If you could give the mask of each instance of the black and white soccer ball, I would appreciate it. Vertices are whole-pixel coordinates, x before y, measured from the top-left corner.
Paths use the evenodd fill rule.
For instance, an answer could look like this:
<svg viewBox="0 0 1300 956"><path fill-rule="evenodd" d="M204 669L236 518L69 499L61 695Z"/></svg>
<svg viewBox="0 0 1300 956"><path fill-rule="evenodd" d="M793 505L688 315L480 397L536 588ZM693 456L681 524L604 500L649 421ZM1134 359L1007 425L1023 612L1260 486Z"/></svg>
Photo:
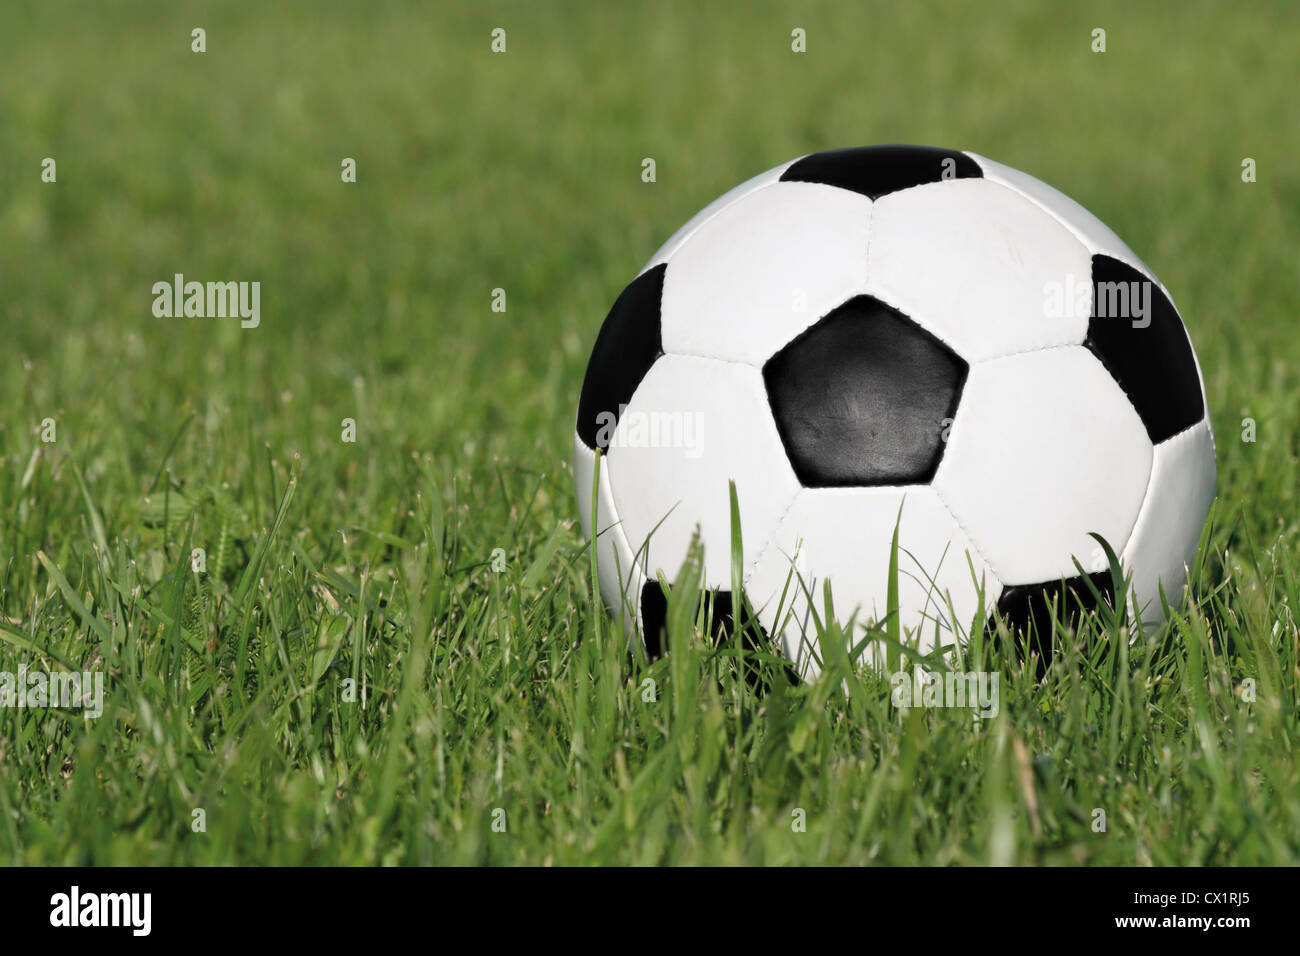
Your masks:
<svg viewBox="0 0 1300 956"><path fill-rule="evenodd" d="M1026 624L1059 598L1082 602L1110 588L1109 560L1093 534L1110 543L1131 578L1127 613L1153 624L1179 602L1215 488L1215 447L1198 363L1175 304L1151 271L1106 225L1063 194L1032 177L972 153L916 146L878 146L811 154L756 176L710 204L670 238L618 298L599 332L582 386L573 460L583 529L595 542L601 596L657 651L665 601L658 581L675 577L697 527L703 544L706 584L730 610L732 585L729 480L736 485L743 538L743 589L764 630L804 676L817 672L820 655L813 616L823 611L823 582L830 582L836 619L879 620L885 615L892 535L899 528L899 617L922 652L966 639L982 605ZM603 453L597 487L593 480L597 449Z"/></svg>

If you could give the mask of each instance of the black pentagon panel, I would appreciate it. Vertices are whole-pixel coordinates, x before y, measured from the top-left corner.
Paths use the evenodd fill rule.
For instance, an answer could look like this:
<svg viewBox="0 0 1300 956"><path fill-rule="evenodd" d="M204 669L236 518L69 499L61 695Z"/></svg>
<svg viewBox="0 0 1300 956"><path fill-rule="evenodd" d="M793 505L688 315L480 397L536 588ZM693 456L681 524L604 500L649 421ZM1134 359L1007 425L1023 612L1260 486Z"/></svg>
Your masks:
<svg viewBox="0 0 1300 956"><path fill-rule="evenodd" d="M643 584L641 596L642 631L648 658L655 660L667 650L667 595L664 587L655 579ZM704 600L708 603L703 612L710 623L710 639L715 647L722 647L731 641L736 628L736 616L731 590L714 589L704 592ZM766 632L746 604L742 617L744 625L740 635L742 648L749 653L777 653ZM748 658L743 662L742 671L745 681L752 689L763 690L764 678L756 661ZM788 682L797 683L797 674L787 663L781 669Z"/></svg>
<svg viewBox="0 0 1300 956"><path fill-rule="evenodd" d="M606 450L621 408L629 402L635 390L656 359L662 355L660 309L666 264L662 264L636 277L620 294L600 329L587 368L578 406L577 433L589 448Z"/></svg>
<svg viewBox="0 0 1300 956"><path fill-rule="evenodd" d="M667 648L667 597L665 586L656 580L650 580L643 585L641 595L642 630L648 656L652 659L659 657ZM735 625L731 590L708 590L704 595L711 607L705 609L710 621L710 636L714 644L718 645L732 633ZM750 628L746 628L745 646L753 648ZM753 622L753 627L758 628L757 622Z"/></svg>
<svg viewBox="0 0 1300 956"><path fill-rule="evenodd" d="M960 151L933 147L902 145L885 145L831 150L809 155L795 162L783 174L780 180L827 184L860 193L873 199L910 187L957 178L982 178L982 171L975 161Z"/></svg>
<svg viewBox="0 0 1300 956"><path fill-rule="evenodd" d="M907 485L930 481L943 455L945 431L955 414L969 366L951 349L894 308L870 296L857 296L832 311L773 356L762 369L777 429L797 477L805 487Z"/></svg>
<svg viewBox="0 0 1300 956"><path fill-rule="evenodd" d="M1044 583L1006 587L999 599L996 609L1013 636L1019 658L1024 661L1031 654L1037 654L1039 677L1045 672L1052 660L1053 612L1056 620L1071 628L1076 628L1086 614L1099 608L1098 596L1114 607L1113 579L1109 571L1083 576L1077 576Z"/></svg>
<svg viewBox="0 0 1300 956"><path fill-rule="evenodd" d="M640 599L643 637L647 656L652 660L661 656L665 648L666 640L667 598L663 587L656 580L650 580L643 585Z"/></svg>
<svg viewBox="0 0 1300 956"><path fill-rule="evenodd" d="M1101 254L1092 258L1093 304L1085 345L1108 370L1135 407L1154 445L1201 421L1205 412L1194 355L1186 330L1172 303L1153 280L1121 261Z"/></svg>

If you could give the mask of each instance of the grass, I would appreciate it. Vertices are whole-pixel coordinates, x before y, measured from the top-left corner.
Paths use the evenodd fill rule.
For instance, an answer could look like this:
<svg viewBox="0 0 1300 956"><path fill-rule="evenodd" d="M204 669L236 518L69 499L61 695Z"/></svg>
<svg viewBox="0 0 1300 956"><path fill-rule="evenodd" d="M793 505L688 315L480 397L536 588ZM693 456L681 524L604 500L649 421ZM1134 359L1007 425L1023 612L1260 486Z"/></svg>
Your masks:
<svg viewBox="0 0 1300 956"><path fill-rule="evenodd" d="M93 6L54 0L5 10L0 34L2 361L0 377L0 670L91 667L107 674L105 716L89 723L72 711L0 708L0 860L11 863L887 863L1292 864L1300 855L1297 467L1300 190L1292 82L1300 35L1291 5L1061 5L777 4L543 5L129 2ZM593 594L567 461L577 395L590 344L610 302L657 245L694 211L741 179L809 150L873 142L916 142L970 148L1055 183L1110 223L1174 291L1202 361L1218 441L1220 498L1192 603L1164 632L1136 645L1075 635L1042 681L991 646L971 646L970 660L1003 674L1000 715L891 707L888 686L831 655L822 680L802 686L755 694L733 675L731 652L696 638L688 587L674 590L669 655L651 665L629 659ZM262 322L153 318L151 285L174 275L262 282ZM495 26L508 29L507 54L488 52ZM1107 28L1108 53L1089 52L1093 27ZM808 53L789 52L793 27L807 29ZM357 159L358 183L340 183L342 158ZM207 29L207 53L189 52L193 27ZM1242 157L1258 161L1258 183L1240 181ZM190 548L206 549L206 574L190 571ZM45 156L57 159L57 184L39 180ZM658 182L640 182L645 156L657 159ZM356 420L356 443L341 442L343 418Z"/></svg>

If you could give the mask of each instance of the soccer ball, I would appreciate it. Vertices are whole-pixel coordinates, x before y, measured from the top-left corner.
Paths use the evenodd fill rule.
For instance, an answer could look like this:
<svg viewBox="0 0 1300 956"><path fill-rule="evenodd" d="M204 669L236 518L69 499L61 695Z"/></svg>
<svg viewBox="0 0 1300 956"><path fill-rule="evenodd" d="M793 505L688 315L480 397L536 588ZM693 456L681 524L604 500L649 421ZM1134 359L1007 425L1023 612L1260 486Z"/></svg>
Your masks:
<svg viewBox="0 0 1300 956"><path fill-rule="evenodd" d="M1154 625L1178 604L1215 489L1215 449L1199 366L1175 304L1151 271L1106 225L1061 193L1030 176L972 153L917 146L879 146L814 153L763 173L715 200L672 236L617 299L597 336L579 400L573 464L584 531L594 543L602 598L656 654L662 641L665 598L660 582L673 580L697 531L716 614L733 608L729 481L735 484L743 543L742 589L763 630L805 677L819 670L817 627L829 581L835 619L863 623L886 617L892 535L898 530L898 616L920 652L966 640L982 608L997 608L1014 627L1051 627L1052 615L1115 596L1104 539L1132 581L1122 598L1130 618Z"/></svg>

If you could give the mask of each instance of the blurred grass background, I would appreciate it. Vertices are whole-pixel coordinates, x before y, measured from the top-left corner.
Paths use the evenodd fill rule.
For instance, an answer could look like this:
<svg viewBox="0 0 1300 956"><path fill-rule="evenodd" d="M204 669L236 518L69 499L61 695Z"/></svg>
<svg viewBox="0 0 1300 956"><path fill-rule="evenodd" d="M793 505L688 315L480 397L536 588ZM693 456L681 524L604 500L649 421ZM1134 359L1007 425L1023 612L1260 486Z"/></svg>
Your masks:
<svg viewBox="0 0 1300 956"><path fill-rule="evenodd" d="M886 717L869 743L847 731L805 752L835 762L868 748L867 762L757 792L726 792L742 820L697 816L702 798L684 769L643 793L637 775L683 738L616 705L625 660L590 657L605 690L586 688L594 613L576 517L567 462L577 395L590 345L610 302L659 244L696 210L740 180L802 153L852 144L912 142L972 149L1050 182L1097 213L1148 262L1176 297L1203 365L1219 447L1221 521L1211 545L1229 592L1223 617L1253 651L1207 643L1226 668L1271 651L1279 688L1296 684L1284 645L1295 595L1300 339L1294 333L1300 230L1300 130L1294 120L1300 13L1291 3L1227 4L690 3L124 2L102 5L57 1L0 10L0 516L0 670L44 660L107 662L114 712L94 725L37 712L0 712L0 859L35 862L834 861L1217 862L1294 860L1300 827L1293 770L1259 783L1257 761L1281 759L1296 731L1294 708L1279 703L1265 738L1231 758L1237 782L1191 777L1189 820L1160 820L1177 766L1135 739L1136 792L1096 784L1128 809L1128 835L1102 843L1063 820L1048 840L1030 828L1011 786L995 854L982 769L963 765L973 731L963 725L928 777L900 782ZM244 331L234 319L155 319L151 286L180 271L189 279L261 281L261 327ZM516 800L536 809L534 833L507 846L465 836L506 786L497 765L512 765ZM188 539L228 542L209 584L185 591L178 580ZM330 680L365 674L379 702L353 727L332 702ZM830 807L818 840L781 839L795 798ZM622 714L598 762L584 739L587 697ZM1081 740L1065 795L1108 765ZM602 796L559 812L588 760ZM185 837L198 795L215 811L207 839ZM899 813L885 848L856 814ZM490 579L482 566L497 546L508 552L511 574ZM1242 795L1227 838L1217 785ZM1026 708L1045 751L1060 728ZM458 777L432 740L460 740ZM832 705L821 693L790 703L796 715ZM294 493L276 537L266 535L292 481ZM1203 752L1181 729L1169 729L1192 762ZM342 418L357 419L357 444L339 442ZM356 158L358 183L340 183L342 158ZM36 429L55 418L58 443L42 446ZM40 182L42 158L57 160L57 184ZM1258 161L1258 183L1241 182L1242 158ZM1090 52L1092 28L1106 28L1107 53ZM1240 442L1242 418L1258 422L1258 442ZM192 28L206 29L207 53L190 52ZM471 678L438 671L464 654ZM494 27L507 30L507 53L489 51ZM242 578L264 544L269 552L254 581ZM807 53L790 52L793 28L807 30ZM640 181L642 158L656 159L657 183ZM38 550L67 577L66 593L39 559ZM491 311L492 289L506 289L508 311ZM552 766L530 735L552 738Z"/></svg>

